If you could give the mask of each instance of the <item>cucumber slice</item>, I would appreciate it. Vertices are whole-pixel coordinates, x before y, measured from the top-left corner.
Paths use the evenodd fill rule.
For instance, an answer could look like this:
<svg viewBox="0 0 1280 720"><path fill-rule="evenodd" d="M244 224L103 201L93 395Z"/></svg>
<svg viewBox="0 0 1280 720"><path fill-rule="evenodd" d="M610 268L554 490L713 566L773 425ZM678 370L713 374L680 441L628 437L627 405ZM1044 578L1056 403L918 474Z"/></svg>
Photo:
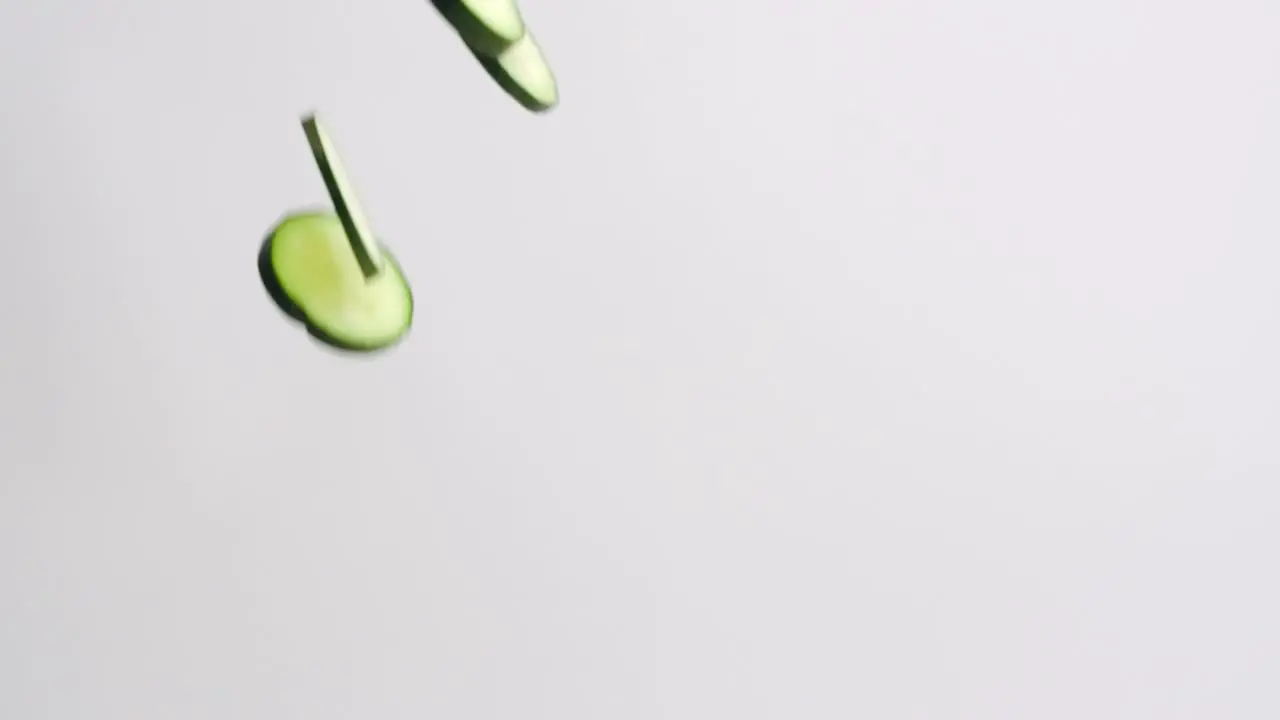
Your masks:
<svg viewBox="0 0 1280 720"><path fill-rule="evenodd" d="M284 218L263 241L258 260L260 277L269 295L283 312L302 323L314 338L332 347L352 351L377 351L395 344L406 335L412 323L413 307L412 293L398 263L373 236L329 137L313 114L303 118L303 127L336 212L304 212Z"/></svg>
<svg viewBox="0 0 1280 720"><path fill-rule="evenodd" d="M531 33L526 32L519 40L494 57L488 57L473 50L473 54L488 73L503 90L527 110L537 113L548 111L558 104L558 86L554 75L540 47Z"/></svg>
<svg viewBox="0 0 1280 720"><path fill-rule="evenodd" d="M456 31L468 47L484 55L496 55L520 39L525 34L525 25L521 14L514 0L430 0L436 9Z"/></svg>
<svg viewBox="0 0 1280 720"><path fill-rule="evenodd" d="M258 267L261 279L270 297L285 314L300 322L315 339L335 349L357 352L370 352L388 348L399 342L409 331L413 316L412 292L396 260L382 247L379 273L367 279L353 256L344 224L337 214L314 210L288 216L275 227L264 241L259 252Z"/></svg>

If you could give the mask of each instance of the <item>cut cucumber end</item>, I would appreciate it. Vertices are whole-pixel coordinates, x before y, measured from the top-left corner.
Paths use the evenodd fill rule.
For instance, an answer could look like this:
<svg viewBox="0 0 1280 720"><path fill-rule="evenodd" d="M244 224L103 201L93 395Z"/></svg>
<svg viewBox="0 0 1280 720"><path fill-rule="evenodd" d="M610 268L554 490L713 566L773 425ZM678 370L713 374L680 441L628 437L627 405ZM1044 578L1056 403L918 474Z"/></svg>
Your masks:
<svg viewBox="0 0 1280 720"><path fill-rule="evenodd" d="M472 51L476 58L493 80L510 96L525 109L535 113L543 113L555 107L559 99L557 82L541 48L531 33L526 33L523 37L496 56L490 57Z"/></svg>
<svg viewBox="0 0 1280 720"><path fill-rule="evenodd" d="M466 45L474 51L488 56L497 55L517 41L525 34L525 24L515 0L430 0L435 8L454 29Z"/></svg>
<svg viewBox="0 0 1280 720"><path fill-rule="evenodd" d="M397 262L385 247L381 247L382 267L376 278L366 278L351 252L342 221L332 212L310 211L291 215L280 221L264 240L258 258L259 273L265 289L280 310L303 325L311 336L329 347L350 352L374 352L393 347L406 336L412 324L413 314L412 291Z"/></svg>

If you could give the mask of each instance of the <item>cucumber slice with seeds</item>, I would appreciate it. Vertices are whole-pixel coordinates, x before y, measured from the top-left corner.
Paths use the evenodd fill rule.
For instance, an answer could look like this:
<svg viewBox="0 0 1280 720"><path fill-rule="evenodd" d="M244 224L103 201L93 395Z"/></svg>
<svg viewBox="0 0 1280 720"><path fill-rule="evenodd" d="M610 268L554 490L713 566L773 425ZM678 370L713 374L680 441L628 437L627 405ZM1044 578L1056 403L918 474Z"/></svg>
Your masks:
<svg viewBox="0 0 1280 720"><path fill-rule="evenodd" d="M401 340L411 328L413 312L412 293L400 267L390 253L370 233L367 222L329 138L315 116L308 116L302 121L310 146L335 208L335 213L317 211L294 214L281 221L263 242L258 259L259 274L268 293L282 311L304 325L313 338L340 350L369 352L388 348Z"/></svg>
<svg viewBox="0 0 1280 720"><path fill-rule="evenodd" d="M484 55L496 55L520 39L525 34L525 25L521 14L514 0L430 0L436 9L456 31L468 47Z"/></svg>
<svg viewBox="0 0 1280 720"><path fill-rule="evenodd" d="M537 113L547 112L558 104L558 88L556 80L542 50L531 33L527 32L522 38L495 57L488 57L472 51L476 58L489 75L509 95L527 110Z"/></svg>

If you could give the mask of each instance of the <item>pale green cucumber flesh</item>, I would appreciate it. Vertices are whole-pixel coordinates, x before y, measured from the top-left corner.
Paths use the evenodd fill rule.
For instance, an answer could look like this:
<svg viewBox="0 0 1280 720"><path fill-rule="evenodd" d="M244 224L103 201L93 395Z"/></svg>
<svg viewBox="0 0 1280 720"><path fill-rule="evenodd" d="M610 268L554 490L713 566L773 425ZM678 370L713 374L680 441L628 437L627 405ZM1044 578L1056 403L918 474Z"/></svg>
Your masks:
<svg viewBox="0 0 1280 720"><path fill-rule="evenodd" d="M522 38L494 58L472 52L494 81L522 107L536 113L544 112L556 106L559 99L557 81L543 52L531 33L526 33Z"/></svg>
<svg viewBox="0 0 1280 720"><path fill-rule="evenodd" d="M334 213L310 212L291 216L283 220L268 238L260 265L267 288L281 309L304 323L314 336L332 346L347 350L378 350L395 344L409 331L414 311L412 293L397 261L382 247L382 266L377 276L366 278L352 252L342 221Z"/></svg>

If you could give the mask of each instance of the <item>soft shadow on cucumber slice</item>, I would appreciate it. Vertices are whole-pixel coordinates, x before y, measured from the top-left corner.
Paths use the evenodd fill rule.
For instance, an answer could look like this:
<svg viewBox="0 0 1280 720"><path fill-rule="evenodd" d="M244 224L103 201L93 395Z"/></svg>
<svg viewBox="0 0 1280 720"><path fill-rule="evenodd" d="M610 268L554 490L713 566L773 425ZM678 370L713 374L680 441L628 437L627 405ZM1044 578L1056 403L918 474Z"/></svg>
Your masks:
<svg viewBox="0 0 1280 720"><path fill-rule="evenodd" d="M488 57L473 50L473 54L482 66L503 90L527 110L537 113L545 112L555 107L558 102L558 87L555 77L543 52L531 33L527 33L518 41L494 57Z"/></svg>
<svg viewBox="0 0 1280 720"><path fill-rule="evenodd" d="M430 0L435 8L455 30L466 45L475 51L485 55L496 55L520 39L525 33L525 25L515 0Z"/></svg>
<svg viewBox="0 0 1280 720"><path fill-rule="evenodd" d="M413 299L411 290L398 264L384 246L380 248L384 263L378 275L367 280L353 255L342 222L334 213L310 211L291 215L281 220L262 243L258 259L260 277L269 295L282 312L302 324L314 339L332 348L350 352L375 352L393 347L408 334L413 320Z"/></svg>

